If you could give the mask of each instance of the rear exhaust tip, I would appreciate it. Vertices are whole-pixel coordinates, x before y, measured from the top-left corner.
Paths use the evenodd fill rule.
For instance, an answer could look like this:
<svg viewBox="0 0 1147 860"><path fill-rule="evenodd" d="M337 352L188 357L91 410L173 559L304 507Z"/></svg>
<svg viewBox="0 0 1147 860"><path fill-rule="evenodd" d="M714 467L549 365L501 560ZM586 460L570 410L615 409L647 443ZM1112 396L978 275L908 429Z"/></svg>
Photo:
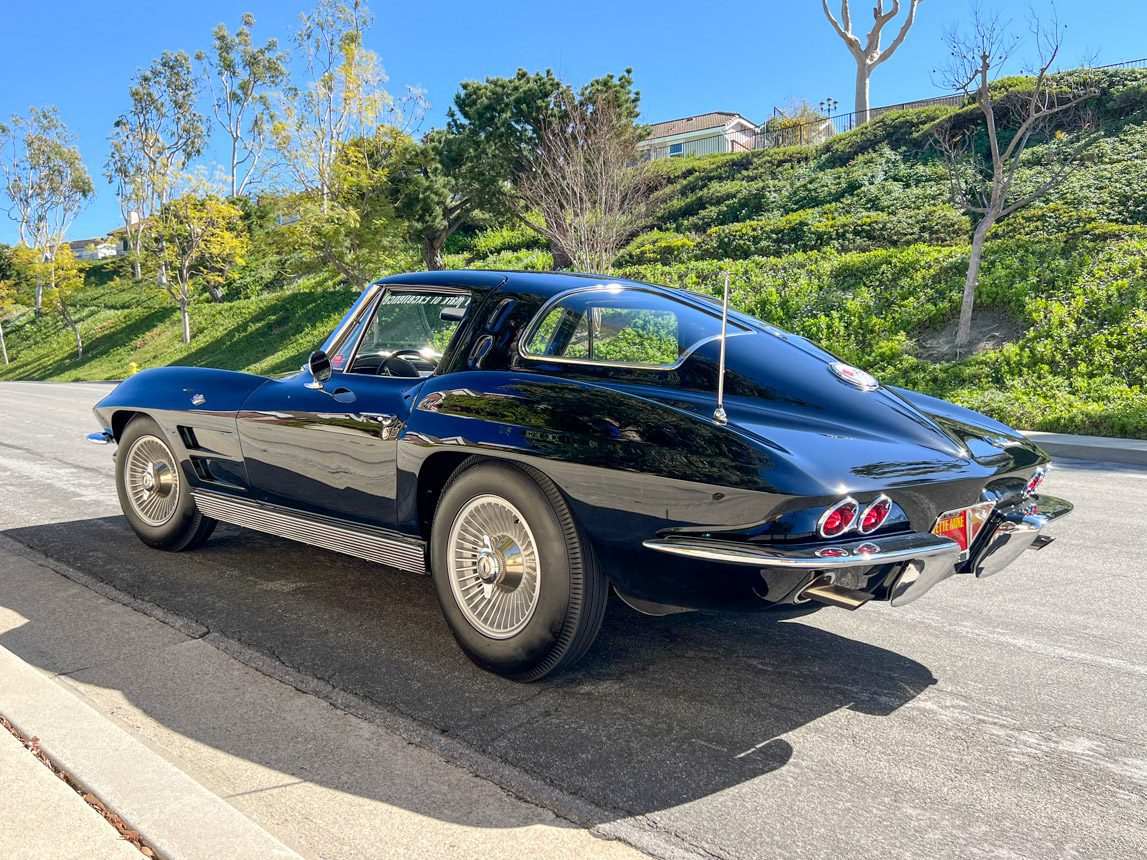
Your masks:
<svg viewBox="0 0 1147 860"><path fill-rule="evenodd" d="M798 593L797 602L812 600L825 605L837 607L853 611L860 608L872 599L872 595L866 592L846 588L832 584L831 580L824 576L815 580Z"/></svg>

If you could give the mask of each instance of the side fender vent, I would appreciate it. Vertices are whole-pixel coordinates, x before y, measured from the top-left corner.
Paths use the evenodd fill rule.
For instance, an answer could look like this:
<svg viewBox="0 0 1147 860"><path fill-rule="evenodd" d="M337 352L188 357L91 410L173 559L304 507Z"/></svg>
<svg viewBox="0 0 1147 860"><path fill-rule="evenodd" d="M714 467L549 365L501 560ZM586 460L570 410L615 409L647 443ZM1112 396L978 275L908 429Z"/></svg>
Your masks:
<svg viewBox="0 0 1147 860"><path fill-rule="evenodd" d="M199 450L201 446L199 444L195 434L194 428L189 426L179 425L177 428L182 442L188 450Z"/></svg>

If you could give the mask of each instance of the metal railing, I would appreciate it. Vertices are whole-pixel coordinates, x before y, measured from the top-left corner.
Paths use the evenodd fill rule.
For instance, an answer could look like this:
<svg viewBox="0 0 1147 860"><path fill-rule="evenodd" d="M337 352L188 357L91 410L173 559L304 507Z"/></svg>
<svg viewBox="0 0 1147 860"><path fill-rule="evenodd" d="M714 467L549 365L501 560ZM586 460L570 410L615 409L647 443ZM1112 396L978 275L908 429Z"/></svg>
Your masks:
<svg viewBox="0 0 1147 860"><path fill-rule="evenodd" d="M789 124L774 122L771 129L766 122L758 132L741 131L717 132L705 137L641 146L648 159L736 152L792 146L807 146L821 143L835 135L850 131L869 121L892 111L938 106L961 106L966 99L962 92L870 108L865 119L855 112L819 117ZM1096 69L1112 69L1119 68L1136 69L1147 68L1147 57L1094 67ZM775 111L775 119L784 116Z"/></svg>

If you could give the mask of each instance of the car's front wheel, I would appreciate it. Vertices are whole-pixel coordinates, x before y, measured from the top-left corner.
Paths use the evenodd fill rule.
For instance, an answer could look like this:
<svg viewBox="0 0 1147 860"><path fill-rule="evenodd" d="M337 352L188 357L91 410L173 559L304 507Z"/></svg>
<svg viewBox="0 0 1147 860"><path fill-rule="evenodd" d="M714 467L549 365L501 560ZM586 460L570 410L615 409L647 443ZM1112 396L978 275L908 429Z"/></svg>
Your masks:
<svg viewBox="0 0 1147 860"><path fill-rule="evenodd" d="M150 546L171 551L180 551L194 548L206 540L214 529L217 521L203 515L197 508L177 459L161 428L151 417L140 415L131 420L120 438L116 461L117 491L123 512L133 530L142 541Z"/></svg>
<svg viewBox="0 0 1147 860"><path fill-rule="evenodd" d="M535 681L578 660L593 643L601 624L608 595L607 583L562 496L550 480L529 467L475 460L457 471L445 489L435 513L431 539L431 564L436 590L446 620L462 649L480 666L515 680Z"/></svg>

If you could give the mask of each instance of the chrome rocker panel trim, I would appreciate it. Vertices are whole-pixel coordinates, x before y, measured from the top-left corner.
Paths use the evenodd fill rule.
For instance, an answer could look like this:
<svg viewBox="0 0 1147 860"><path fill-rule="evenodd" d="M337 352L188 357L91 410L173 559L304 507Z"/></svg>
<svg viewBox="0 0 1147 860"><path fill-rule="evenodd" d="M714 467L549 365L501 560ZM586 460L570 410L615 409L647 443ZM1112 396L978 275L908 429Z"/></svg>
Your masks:
<svg viewBox="0 0 1147 860"><path fill-rule="evenodd" d="M912 532L878 537L868 537L850 542L812 547L786 548L687 536L670 536L645 540L642 545L651 550L703 560L761 567L822 570L876 566L949 554L954 565L959 545L947 538L927 533ZM840 555L816 555L827 550L840 551Z"/></svg>
<svg viewBox="0 0 1147 860"><path fill-rule="evenodd" d="M285 508L219 493L197 489L192 492L197 507L206 517L305 543L407 571L424 574L428 572L425 543L387 531L323 516L305 514Z"/></svg>

